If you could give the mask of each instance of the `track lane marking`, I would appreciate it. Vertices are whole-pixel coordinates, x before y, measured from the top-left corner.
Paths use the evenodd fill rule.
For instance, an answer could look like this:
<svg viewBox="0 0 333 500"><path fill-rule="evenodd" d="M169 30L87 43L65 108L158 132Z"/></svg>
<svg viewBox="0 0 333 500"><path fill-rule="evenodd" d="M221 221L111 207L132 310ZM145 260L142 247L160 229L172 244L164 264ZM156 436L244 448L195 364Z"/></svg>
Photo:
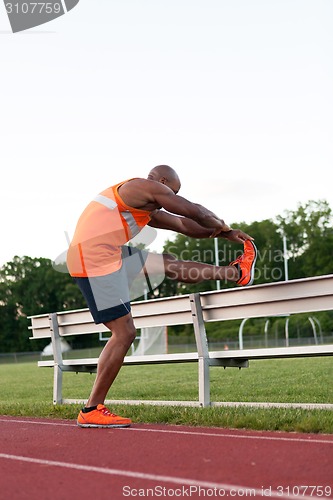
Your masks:
<svg viewBox="0 0 333 500"><path fill-rule="evenodd" d="M325 440L300 438L288 437L263 436L253 435L244 435L230 434L214 433L210 432L206 433L202 432L182 431L161 429L161 430L154 429L150 429L130 428L129 431L149 432L172 433L188 435L196 435L201 436L230 438L249 439L254 439L274 441L280 441L293 442L329 444L333 445L333 440Z"/></svg>
<svg viewBox="0 0 333 500"><path fill-rule="evenodd" d="M329 444L333 445L333 440L326 439L285 437L286 436L266 436L242 434L228 434L224 433L202 432L189 431L169 429L162 429L140 428L130 427L132 428L120 429L111 429L114 430L124 432L144 432L163 433L211 437L250 439L255 439L273 441L298 442L320 444ZM77 428L76 423L52 422L9 419L0 419L0 422L19 423L39 425L62 426ZM275 432L273 431L262 431L265 432Z"/></svg>
<svg viewBox="0 0 333 500"><path fill-rule="evenodd" d="M23 456L0 453L0 459L17 461L32 464L69 469L80 471L97 473L115 476L152 481L159 483L169 483L175 485L187 487L194 487L206 489L212 489L223 490L230 493L251 492L248 496L265 496L262 489L254 488L238 485L233 485L200 480L170 476L159 475L125 470L102 467L90 466L79 464L35 458ZM284 494L276 490L272 490L269 496L274 498L297 499L299 500L299 496ZM307 500L312 500L318 497L302 495L302 499ZM232 494L229 496L237 496Z"/></svg>

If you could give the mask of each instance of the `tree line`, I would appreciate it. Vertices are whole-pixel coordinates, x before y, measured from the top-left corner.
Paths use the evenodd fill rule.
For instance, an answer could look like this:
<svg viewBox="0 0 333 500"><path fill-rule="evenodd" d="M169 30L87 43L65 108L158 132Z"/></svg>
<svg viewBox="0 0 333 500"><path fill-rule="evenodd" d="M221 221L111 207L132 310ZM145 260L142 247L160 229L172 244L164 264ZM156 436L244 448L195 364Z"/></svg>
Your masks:
<svg viewBox="0 0 333 500"><path fill-rule="evenodd" d="M255 280L255 284L285 280L285 258L283 244L283 236L287 241L288 273L290 279L329 274L333 274L333 213L326 200L310 201L293 211L288 210L275 218L250 223L236 222L230 225L241 229L254 237L258 252ZM69 275L55 270L50 259L15 256L12 261L5 264L0 270L0 352L19 352L40 349L46 344L43 340L31 342L29 338L29 316L57 311L87 307L77 286ZM166 241L163 250L183 260L192 260L214 264L216 260L216 250L213 239L195 239L179 234L172 239ZM184 284L165 278L161 285L148 294L148 298L168 296L216 289L216 281L206 281L199 284ZM218 260L221 265L226 265L242 253L242 247L219 238L218 243ZM329 333L333 330L333 316L330 312L320 313L323 329ZM174 327L174 334L187 335L190 326ZM213 324L209 329L212 336L218 336L220 327ZM225 330L234 336L237 328L232 322ZM221 283L221 289L235 285L226 283Z"/></svg>
<svg viewBox="0 0 333 500"><path fill-rule="evenodd" d="M303 205L299 204L295 211L288 210L274 219L268 219L248 224L241 222L232 223L230 227L237 227L254 237L258 252L255 276L255 284L266 283L285 280L285 259L283 241L285 236L287 245L287 262L288 278L293 279L324 275L333 273L333 213L328 203L324 200L315 201L311 200ZM200 261L202 256L204 261L211 264L215 264L215 254L214 241L210 239L191 239L179 234L173 240L167 241L163 251L172 253L179 258L186 258ZM159 291L163 296L174 295L181 293L192 293L217 289L214 280L190 285L175 282L166 278L162 284ZM240 321L229 321L222 324L216 323L210 323L206 325L208 339L224 338L233 340L237 338ZM218 243L218 256L220 265L226 265L242 253L242 247L219 238ZM290 321L290 336L296 335L311 336L313 331L308 320L308 315L298 315ZM332 334L333 328L333 312L325 312L315 315L319 318L324 333ZM252 334L263 334L263 320L248 320L246 329L251 329ZM191 325L173 328L179 334L192 334ZM221 283L221 288L235 287L232 283ZM272 327L279 327L280 319L272 321ZM283 336L283 324L280 329Z"/></svg>

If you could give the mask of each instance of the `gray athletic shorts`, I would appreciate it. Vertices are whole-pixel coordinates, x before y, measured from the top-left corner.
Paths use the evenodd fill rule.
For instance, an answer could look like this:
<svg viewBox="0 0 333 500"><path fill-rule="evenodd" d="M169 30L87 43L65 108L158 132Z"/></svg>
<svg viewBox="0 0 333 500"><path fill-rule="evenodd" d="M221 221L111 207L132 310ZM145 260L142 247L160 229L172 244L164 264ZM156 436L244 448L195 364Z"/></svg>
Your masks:
<svg viewBox="0 0 333 500"><path fill-rule="evenodd" d="M74 278L82 293L86 301L90 311L96 324L109 322L125 315L129 313L131 309L130 304L130 290L133 282L143 268L149 252L128 246L122 246L122 267L117 271L107 275L92 277ZM136 292L137 297L142 296L143 290Z"/></svg>

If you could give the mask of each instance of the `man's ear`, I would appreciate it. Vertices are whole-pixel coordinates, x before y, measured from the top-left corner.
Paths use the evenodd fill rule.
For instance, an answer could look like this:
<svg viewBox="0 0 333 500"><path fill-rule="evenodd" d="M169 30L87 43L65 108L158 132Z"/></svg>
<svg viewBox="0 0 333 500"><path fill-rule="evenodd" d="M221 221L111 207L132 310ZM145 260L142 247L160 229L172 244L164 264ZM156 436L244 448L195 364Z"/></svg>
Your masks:
<svg viewBox="0 0 333 500"><path fill-rule="evenodd" d="M166 178L165 177L161 177L159 181L160 183L165 184L166 184Z"/></svg>

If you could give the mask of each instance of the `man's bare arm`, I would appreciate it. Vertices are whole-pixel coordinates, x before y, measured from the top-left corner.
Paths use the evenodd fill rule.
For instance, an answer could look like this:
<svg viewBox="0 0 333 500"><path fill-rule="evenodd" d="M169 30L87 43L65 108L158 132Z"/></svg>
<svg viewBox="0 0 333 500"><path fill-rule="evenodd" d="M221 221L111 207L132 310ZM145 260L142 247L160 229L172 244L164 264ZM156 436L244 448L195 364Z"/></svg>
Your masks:
<svg viewBox="0 0 333 500"><path fill-rule="evenodd" d="M175 231L190 237L197 238L206 238L211 237L213 230L203 227L194 221L185 217L179 217L163 211L158 211L153 215L149 225L153 227ZM225 232L221 232L216 236L238 243L242 243L247 239L252 239L251 237L242 231L237 229L232 229Z"/></svg>
<svg viewBox="0 0 333 500"><path fill-rule="evenodd" d="M167 211L177 215L180 215L195 222L203 228L210 229L210 234L207 236L213 236L222 231L229 231L231 228L221 219L212 212L199 204L191 202L181 196L174 194L172 190L161 184L161 188L156 189L154 196L156 202Z"/></svg>
<svg viewBox="0 0 333 500"><path fill-rule="evenodd" d="M204 227L211 228L211 233L230 230L229 226L212 212L201 205L192 202L176 194L166 185L162 183L145 179L132 179L121 186L119 192L125 203L131 206L142 209L149 210L153 208L164 208L166 211L189 218Z"/></svg>
<svg viewBox="0 0 333 500"><path fill-rule="evenodd" d="M212 228L206 228L202 226L196 222L186 217L176 216L161 210L154 213L148 225L156 228L169 230L186 235L187 236L197 238L207 238L211 236L212 232Z"/></svg>

